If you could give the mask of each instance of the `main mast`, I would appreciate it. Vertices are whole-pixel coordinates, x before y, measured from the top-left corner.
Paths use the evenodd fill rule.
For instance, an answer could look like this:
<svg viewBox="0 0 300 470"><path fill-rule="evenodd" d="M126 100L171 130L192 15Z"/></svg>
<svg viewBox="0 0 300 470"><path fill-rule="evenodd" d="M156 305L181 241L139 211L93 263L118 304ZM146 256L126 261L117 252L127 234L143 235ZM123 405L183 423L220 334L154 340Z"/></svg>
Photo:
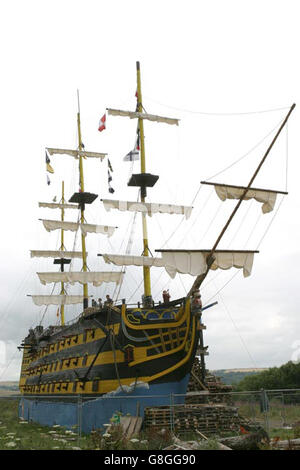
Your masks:
<svg viewBox="0 0 300 470"><path fill-rule="evenodd" d="M79 95L79 91L77 91L78 101L77 125L78 129L78 143L79 151L83 151L83 147L81 133L80 112ZM82 269L85 273L87 271L86 250L85 237L83 233L81 234L82 252L82 256L83 264ZM84 193L84 182L82 154L80 154L79 159L79 164L80 186L80 193ZM83 307L84 309L88 307L88 285L84 283L83 288L83 294L84 298L83 303ZM85 223L84 222L84 211L85 207L84 203L80 205L81 215L81 224Z"/></svg>
<svg viewBox="0 0 300 470"><path fill-rule="evenodd" d="M145 149L143 119L139 117L138 122L140 137L140 142L141 164L141 174L146 174ZM145 265L143 268L144 286L144 298L147 303L147 300L151 301L151 290L150 267ZM137 77L137 110L139 113L143 113L142 99L141 84L140 63L136 61ZM143 240L143 256L149 257L148 239L146 214L142 211L142 218ZM141 188L141 202L144 203L146 198L146 188Z"/></svg>

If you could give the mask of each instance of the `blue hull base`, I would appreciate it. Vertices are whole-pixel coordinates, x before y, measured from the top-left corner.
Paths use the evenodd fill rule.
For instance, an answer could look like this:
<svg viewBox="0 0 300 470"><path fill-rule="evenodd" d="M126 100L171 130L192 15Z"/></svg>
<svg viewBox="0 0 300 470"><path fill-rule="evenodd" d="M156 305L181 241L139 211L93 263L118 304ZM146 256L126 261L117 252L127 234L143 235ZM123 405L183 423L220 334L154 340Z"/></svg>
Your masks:
<svg viewBox="0 0 300 470"><path fill-rule="evenodd" d="M143 416L145 407L149 407L184 403L189 377L189 373L181 381L149 385L149 389L141 388L137 388L131 393L120 392L112 396L105 396L93 399L83 397L68 399L63 397L55 399L47 397L29 398L24 397L20 400L19 407L19 417L29 421L48 426L58 425L63 426L68 429L78 426L84 434L96 429L103 429L103 425L110 422L110 419L116 411L120 412L124 415L129 414L135 417L139 407L139 416ZM173 395L183 395L173 397Z"/></svg>

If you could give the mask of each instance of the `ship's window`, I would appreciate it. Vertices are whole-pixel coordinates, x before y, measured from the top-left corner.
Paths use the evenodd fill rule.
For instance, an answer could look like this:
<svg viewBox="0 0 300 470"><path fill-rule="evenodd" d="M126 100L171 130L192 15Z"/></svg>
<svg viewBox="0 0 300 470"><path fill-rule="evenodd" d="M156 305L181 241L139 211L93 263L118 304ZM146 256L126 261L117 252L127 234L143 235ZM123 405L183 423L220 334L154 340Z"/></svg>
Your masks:
<svg viewBox="0 0 300 470"><path fill-rule="evenodd" d="M79 385L80 389L84 390L85 386L85 382L79 382Z"/></svg>
<svg viewBox="0 0 300 470"><path fill-rule="evenodd" d="M99 380L97 379L95 380L93 380L92 385L92 391L94 392L98 392L99 382Z"/></svg>
<svg viewBox="0 0 300 470"><path fill-rule="evenodd" d="M82 362L82 366L85 366L87 362L88 356L89 355L85 355L83 358Z"/></svg>
<svg viewBox="0 0 300 470"><path fill-rule="evenodd" d="M128 363L132 362L134 359L134 348L131 346L127 346L125 349L125 361Z"/></svg>

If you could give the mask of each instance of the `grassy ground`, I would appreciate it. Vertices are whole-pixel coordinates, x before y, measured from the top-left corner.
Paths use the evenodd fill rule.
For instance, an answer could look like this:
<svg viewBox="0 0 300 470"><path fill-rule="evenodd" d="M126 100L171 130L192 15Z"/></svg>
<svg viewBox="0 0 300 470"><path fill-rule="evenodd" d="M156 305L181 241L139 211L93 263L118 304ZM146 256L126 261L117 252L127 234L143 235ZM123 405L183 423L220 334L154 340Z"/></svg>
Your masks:
<svg viewBox="0 0 300 470"><path fill-rule="evenodd" d="M90 449L92 445L91 438L87 437L78 438L76 431L68 431L60 427L55 427L51 428L42 426L38 424L23 422L18 419L18 400L6 400L2 399L0 402L0 450L6 450L10 449L21 450L51 450L68 449L73 450L86 449Z"/></svg>
<svg viewBox="0 0 300 470"><path fill-rule="evenodd" d="M280 429L284 427L288 427L293 425L300 420L300 404L286 404L284 405L278 401L271 401L270 404L269 411L267 415L267 419L270 431L273 429ZM262 413L261 413L259 404L251 403L236 403L237 407L238 405L240 415L244 417L257 422L263 425L266 423L266 416Z"/></svg>
<svg viewBox="0 0 300 470"><path fill-rule="evenodd" d="M105 433L98 431L94 432L87 436L83 436L79 437L75 428L71 431L58 426L48 427L33 423L29 423L18 418L18 399L6 399L0 399L0 450L80 450L160 450L172 444L173 440L170 430L159 431L151 429L129 439L124 438L121 427L117 425L113 426L111 430ZM212 439L202 444L203 450L217 449L217 443ZM189 440L199 440L199 436L190 434Z"/></svg>
<svg viewBox="0 0 300 470"><path fill-rule="evenodd" d="M103 437L103 432L95 432L90 435L79 437L76 428L71 431L57 426L51 428L38 424L21 421L18 417L18 399L0 399L0 450L6 450L10 449L21 450L98 450L104 449L111 450L151 450L162 449L172 444L172 435L167 429L162 433L151 429L131 439L125 439L120 428L116 426ZM282 424L282 407L277 407L273 405L269 414L270 431L269 436L285 439L300 437L300 434L295 435L295 429L283 429ZM300 405L286 405L283 415L288 419L290 424L295 423L300 420ZM253 407L243 403L240 408L240 414L246 417L253 418ZM217 448L215 439L211 439L201 448L209 450ZM257 406L255 410L255 421L263 423L264 419ZM184 440L198 440L197 435L184 436Z"/></svg>

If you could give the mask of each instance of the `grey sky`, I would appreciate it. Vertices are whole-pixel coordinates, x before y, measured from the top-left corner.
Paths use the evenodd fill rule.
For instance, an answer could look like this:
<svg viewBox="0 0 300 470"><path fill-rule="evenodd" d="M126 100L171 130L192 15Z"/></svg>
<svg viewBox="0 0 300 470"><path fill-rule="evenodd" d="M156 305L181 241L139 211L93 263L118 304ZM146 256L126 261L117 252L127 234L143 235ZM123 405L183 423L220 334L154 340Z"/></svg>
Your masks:
<svg viewBox="0 0 300 470"><path fill-rule="evenodd" d="M106 132L97 132L98 121L107 107L134 110L136 85L135 61L141 62L143 101L147 112L181 119L179 128L151 123L145 125L147 170L161 176L157 187L149 193L149 201L190 204L199 188L200 180L209 178L255 148L239 163L213 179L225 183L246 184L273 136L276 128L293 102L298 104L289 121L288 134L284 130L254 186L285 190L287 154L288 158L288 195L273 221L274 212L260 217L260 204L245 202L222 244L222 248L255 249L259 245L260 252L255 258L252 276L244 280L240 272L221 291L221 297L215 294L234 276L235 270L211 274L203 288L203 301L218 300L219 304L204 315L207 330L205 337L210 352L208 368L259 367L278 365L290 360L295 342L300 340L299 247L299 103L300 87L298 1L179 1L126 2L118 1L14 1L0 5L2 52L1 96L2 214L0 316L0 338L7 346L6 360L0 363L0 379L18 379L20 354L14 351L31 325L38 322L44 310L34 306L26 294L51 292L51 288L40 285L34 272L51 269L51 260L30 260L29 249L54 249L57 244L57 233L47 234L37 218L55 218L60 214L37 208L37 201L51 201L54 196L60 197L61 179L65 177L67 199L78 187L77 163L68 157L51 157L51 163L55 171L50 186L46 185L44 146L75 148L77 143L76 120L76 89L80 90L83 140L87 150L108 152L114 169L113 178L116 199L135 199L136 191L126 186L130 168L122 159L134 146L136 123L126 118L108 118ZM160 248L174 231L168 246L172 248L210 248L233 207L233 202L221 203L211 189L202 187L194 204L193 217L177 229L181 217L156 215L149 219L149 236L151 249ZM118 225L121 229L109 240L92 235L88 241L89 267L97 269L108 269L95 255L100 252L116 252L127 245L122 242L129 219L128 215L114 211L106 213L97 201L87 215L88 222ZM153 294L159 301L163 287L169 286L172 299L184 295L194 280L188 276L178 276L172 284L167 274L152 268ZM108 199L106 163L85 163L86 189ZM131 270L120 295L128 299L141 282L141 271L136 268ZM140 220L138 216L132 253L140 255ZM110 287L90 290L97 298L113 291ZM45 323L56 321L55 309L49 309ZM278 111L253 114L225 115L273 109ZM139 300L142 289L138 289L131 301ZM68 249L73 247L73 237L67 237ZM72 319L72 311L67 309L67 320ZM81 291L75 287L72 293Z"/></svg>

